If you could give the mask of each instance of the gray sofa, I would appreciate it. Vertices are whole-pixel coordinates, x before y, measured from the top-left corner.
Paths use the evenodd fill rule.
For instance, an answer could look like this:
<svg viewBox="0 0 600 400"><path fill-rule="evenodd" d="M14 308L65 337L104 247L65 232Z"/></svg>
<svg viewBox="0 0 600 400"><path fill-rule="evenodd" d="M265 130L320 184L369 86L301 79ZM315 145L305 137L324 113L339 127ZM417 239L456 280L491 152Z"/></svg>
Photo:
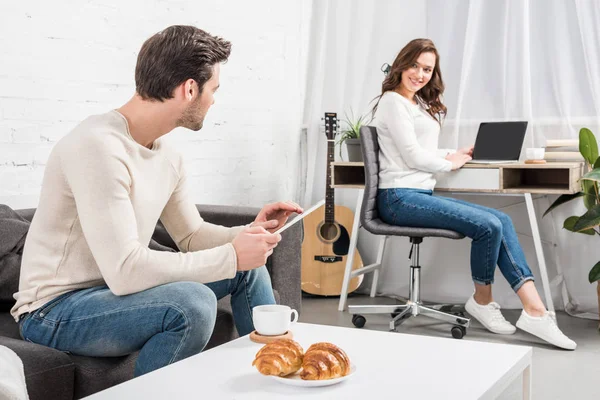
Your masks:
<svg viewBox="0 0 600 400"><path fill-rule="evenodd" d="M14 301L7 301L18 286L18 271L0 271L0 344L13 350L23 361L28 392L31 400L58 400L77 399L107 388L132 378L137 353L122 357L110 358L95 358L73 355L25 341L20 338L18 326L8 312ZM300 257L303 231L302 224L297 224L282 233L282 240L266 264L270 273L277 301L281 304L289 305L299 311L301 306ZM206 221L227 226L243 225L252 222L259 210L254 208L219 206L197 206ZM218 302L218 310L215 330L207 348L214 347L232 340L238 336L234 325L228 296ZM151 248L162 250L176 249L175 245L163 226L159 223L155 231ZM17 210L18 214L29 220L33 217L35 209Z"/></svg>

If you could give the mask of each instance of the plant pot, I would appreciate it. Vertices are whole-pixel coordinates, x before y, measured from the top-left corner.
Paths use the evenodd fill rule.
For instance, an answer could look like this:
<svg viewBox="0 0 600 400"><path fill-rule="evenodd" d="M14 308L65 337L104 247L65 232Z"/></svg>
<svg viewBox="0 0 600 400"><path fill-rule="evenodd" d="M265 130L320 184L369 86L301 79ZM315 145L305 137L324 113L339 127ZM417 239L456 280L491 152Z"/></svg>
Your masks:
<svg viewBox="0 0 600 400"><path fill-rule="evenodd" d="M346 139L345 141L347 149L348 157L350 162L361 162L363 161L361 148L361 144L360 139L356 138Z"/></svg>
<svg viewBox="0 0 600 400"><path fill-rule="evenodd" d="M598 281L597 284L597 288L598 306L599 307L598 309L600 314L600 281ZM600 332L600 324L599 322L598 329Z"/></svg>

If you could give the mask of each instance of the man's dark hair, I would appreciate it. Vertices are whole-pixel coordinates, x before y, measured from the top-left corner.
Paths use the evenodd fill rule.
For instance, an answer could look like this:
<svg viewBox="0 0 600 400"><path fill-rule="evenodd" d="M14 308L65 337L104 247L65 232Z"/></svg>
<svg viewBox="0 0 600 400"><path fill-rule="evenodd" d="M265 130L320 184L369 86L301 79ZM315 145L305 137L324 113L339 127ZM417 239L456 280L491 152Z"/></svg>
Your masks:
<svg viewBox="0 0 600 400"><path fill-rule="evenodd" d="M192 26L175 25L167 28L157 33L145 41L138 55L135 73L136 91L144 100L155 100L162 101L173 97L173 90L188 79L194 79L198 84L201 93L204 85L212 76L212 69L215 64L227 61L231 50L231 43L219 37L213 36L202 30Z"/></svg>

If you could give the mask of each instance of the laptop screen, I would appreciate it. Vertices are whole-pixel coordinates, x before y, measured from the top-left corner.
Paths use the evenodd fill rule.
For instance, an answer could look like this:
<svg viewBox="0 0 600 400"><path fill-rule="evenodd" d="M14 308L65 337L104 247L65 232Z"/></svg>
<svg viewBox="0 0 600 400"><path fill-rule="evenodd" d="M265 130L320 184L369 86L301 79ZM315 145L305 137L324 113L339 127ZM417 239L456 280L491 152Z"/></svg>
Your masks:
<svg viewBox="0 0 600 400"><path fill-rule="evenodd" d="M481 123L479 129L474 147L473 156L473 160L506 160L515 161L519 159L527 126L527 121L518 121L514 122L510 122L487 122Z"/></svg>

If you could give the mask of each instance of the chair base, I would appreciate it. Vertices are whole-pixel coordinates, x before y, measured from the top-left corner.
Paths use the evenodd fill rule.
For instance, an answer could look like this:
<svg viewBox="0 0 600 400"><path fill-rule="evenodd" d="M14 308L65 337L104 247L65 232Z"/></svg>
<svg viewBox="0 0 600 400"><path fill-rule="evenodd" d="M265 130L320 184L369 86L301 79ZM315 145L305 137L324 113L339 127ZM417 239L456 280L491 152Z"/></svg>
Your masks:
<svg viewBox="0 0 600 400"><path fill-rule="evenodd" d="M410 301L403 305L349 305L348 310L350 314L354 314L353 321L356 322L356 316L361 316L364 314L391 314L394 318L389 322L390 331L397 331L397 326L401 324L409 318L414 316L423 315L434 319L453 324L452 333L454 337L460 336L462 338L470 324L470 320L463 315L464 307L447 304L428 305L426 306L419 302L412 302ZM443 310L457 309L456 314ZM456 326L463 333L459 336L459 331L455 330ZM361 325L355 323L355 326Z"/></svg>
<svg viewBox="0 0 600 400"><path fill-rule="evenodd" d="M363 327L366 321L362 314L391 314L393 318L390 322L390 331L396 331L396 327L402 323L407 319L414 316L422 315L452 324L451 332L453 337L460 339L466 334L466 329L470 324L470 320L464 316L464 306L457 306L449 304L425 305L422 303L420 293L420 285L421 267L419 264L419 248L423 238L421 237L411 237L410 239L412 244L409 256L411 260L409 284L409 297L407 303L403 305L348 305L349 314L353 314L352 321L355 326L360 328ZM457 307L459 310L455 313L449 312Z"/></svg>

